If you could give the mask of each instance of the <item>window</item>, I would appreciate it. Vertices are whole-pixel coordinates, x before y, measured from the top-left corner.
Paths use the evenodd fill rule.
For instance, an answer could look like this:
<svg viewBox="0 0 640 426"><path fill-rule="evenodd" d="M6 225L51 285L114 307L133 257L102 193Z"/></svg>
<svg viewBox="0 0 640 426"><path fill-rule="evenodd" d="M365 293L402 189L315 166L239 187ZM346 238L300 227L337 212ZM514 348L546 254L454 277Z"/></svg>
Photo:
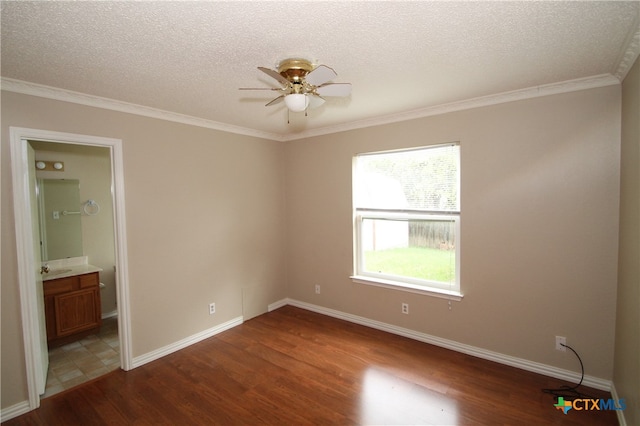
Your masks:
<svg viewBox="0 0 640 426"><path fill-rule="evenodd" d="M459 268L460 190L459 143L407 150L360 154L354 158L354 209L355 263L353 281L391 287L453 299L461 299Z"/></svg>

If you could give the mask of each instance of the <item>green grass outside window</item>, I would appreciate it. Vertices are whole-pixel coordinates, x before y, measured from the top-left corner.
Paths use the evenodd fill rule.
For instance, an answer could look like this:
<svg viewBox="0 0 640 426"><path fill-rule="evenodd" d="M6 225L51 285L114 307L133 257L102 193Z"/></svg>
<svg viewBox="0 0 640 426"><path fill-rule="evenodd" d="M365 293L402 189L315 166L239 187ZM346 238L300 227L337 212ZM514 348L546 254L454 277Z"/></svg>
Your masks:
<svg viewBox="0 0 640 426"><path fill-rule="evenodd" d="M440 282L451 282L455 280L455 252L448 250L442 250L430 248L413 247L409 247L365 252L365 270L372 272L376 272L391 275L396 275Z"/></svg>

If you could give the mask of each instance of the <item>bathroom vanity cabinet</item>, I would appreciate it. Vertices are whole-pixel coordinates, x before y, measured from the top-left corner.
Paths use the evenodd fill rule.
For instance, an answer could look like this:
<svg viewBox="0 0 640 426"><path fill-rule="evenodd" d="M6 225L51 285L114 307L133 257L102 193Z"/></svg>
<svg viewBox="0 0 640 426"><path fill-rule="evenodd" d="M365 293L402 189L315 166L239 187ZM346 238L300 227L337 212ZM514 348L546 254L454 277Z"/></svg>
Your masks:
<svg viewBox="0 0 640 426"><path fill-rule="evenodd" d="M45 310L47 337L47 342L50 347L67 343L98 331L101 325L101 309L99 279L98 271L84 274L48 280L43 282L44 288Z"/></svg>

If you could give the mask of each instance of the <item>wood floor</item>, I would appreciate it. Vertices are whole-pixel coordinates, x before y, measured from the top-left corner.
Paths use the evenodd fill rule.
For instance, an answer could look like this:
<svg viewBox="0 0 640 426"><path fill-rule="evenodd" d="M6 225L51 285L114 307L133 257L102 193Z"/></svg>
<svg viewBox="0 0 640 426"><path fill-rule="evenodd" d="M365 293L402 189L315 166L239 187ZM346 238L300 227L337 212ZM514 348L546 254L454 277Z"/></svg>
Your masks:
<svg viewBox="0 0 640 426"><path fill-rule="evenodd" d="M481 425L512 424L604 425L617 423L615 411L569 411L566 415L554 408L554 397L542 392L542 388L556 387L564 383L560 381L303 310L288 306L253 319L199 343L128 372L116 371L93 381L43 400L39 409L6 422L2 425L98 425L102 424L171 425L203 424L212 425L309 425L394 424ZM611 398L606 392L583 388L583 392L597 398Z"/></svg>

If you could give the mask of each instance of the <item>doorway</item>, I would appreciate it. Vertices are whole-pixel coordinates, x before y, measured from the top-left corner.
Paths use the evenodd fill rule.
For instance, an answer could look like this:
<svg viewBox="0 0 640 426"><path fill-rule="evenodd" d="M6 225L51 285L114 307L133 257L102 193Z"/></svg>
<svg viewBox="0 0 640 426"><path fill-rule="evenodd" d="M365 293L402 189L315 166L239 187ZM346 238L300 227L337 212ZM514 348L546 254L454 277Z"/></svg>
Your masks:
<svg viewBox="0 0 640 426"><path fill-rule="evenodd" d="M115 259L113 205L111 189L111 153L109 148L103 147L29 140L30 147L34 149L35 171L39 226L34 231L38 231L42 264L49 265L50 273L42 274L43 280L49 364L43 399L119 368L119 342L117 330L117 307L115 277ZM66 270L60 267L61 262L67 265L72 263L98 269L98 277L91 281L95 289L81 298L76 290L60 292L55 287L71 284L70 278L58 278L57 272ZM65 309L57 308L56 301L67 300ZM56 330L63 325L56 320L66 321L65 330Z"/></svg>
<svg viewBox="0 0 640 426"><path fill-rule="evenodd" d="M12 127L10 131L11 155L18 269L28 391L30 408L35 410L40 404L40 398L43 393L48 361L46 347L43 343L46 332L42 324L42 304L37 296L42 294L42 284L38 286L40 263L40 250L36 245L39 238L34 233L38 232L33 223L37 223L37 206L33 206L32 188L31 181L35 173L35 165L29 153L30 141L45 142L55 147L73 146L77 149L84 147L98 147L107 149L110 161L111 175L110 187L113 217L113 236L115 256L114 287L116 295L120 367L125 370L131 369L130 319L128 289L128 272L126 250L126 234L124 202L124 181L122 141L118 139Z"/></svg>

